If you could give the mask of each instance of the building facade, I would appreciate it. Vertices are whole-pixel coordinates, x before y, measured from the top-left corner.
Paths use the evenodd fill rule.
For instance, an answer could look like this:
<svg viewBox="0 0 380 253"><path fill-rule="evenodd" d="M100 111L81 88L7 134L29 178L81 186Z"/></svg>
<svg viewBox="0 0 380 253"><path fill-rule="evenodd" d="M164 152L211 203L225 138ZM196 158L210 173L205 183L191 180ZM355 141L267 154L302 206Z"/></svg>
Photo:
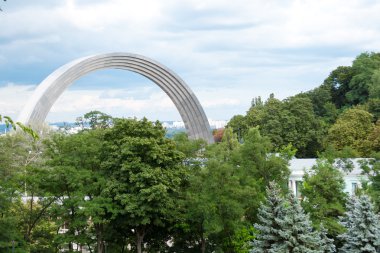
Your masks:
<svg viewBox="0 0 380 253"><path fill-rule="evenodd" d="M334 167L338 168L343 174L345 183L345 192L350 195L354 194L357 189L362 187L362 183L369 179L364 175L362 175L362 171L360 165L360 161L366 158L356 158L354 159L348 159L345 161L338 160L334 163ZM297 197L301 197L300 190L302 186L302 182L305 171L310 170L313 166L317 164L317 159L313 158L305 159L297 159L293 158L290 162L289 168L291 172L289 179L289 187ZM348 169L343 169L345 167Z"/></svg>

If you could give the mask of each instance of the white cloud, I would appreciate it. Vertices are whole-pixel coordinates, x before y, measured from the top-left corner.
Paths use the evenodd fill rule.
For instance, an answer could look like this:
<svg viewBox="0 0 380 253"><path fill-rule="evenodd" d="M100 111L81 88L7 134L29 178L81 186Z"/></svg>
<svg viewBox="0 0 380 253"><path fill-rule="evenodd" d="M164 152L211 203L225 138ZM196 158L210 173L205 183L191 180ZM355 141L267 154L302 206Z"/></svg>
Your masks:
<svg viewBox="0 0 380 253"><path fill-rule="evenodd" d="M87 1L83 0L47 1L38 0L28 4L10 0L3 4L2 25L0 32L0 87L8 82L21 83L37 83L56 68L75 58L100 52L121 51L143 54L165 64L179 74L193 90L212 118L229 118L228 113L244 113L253 97L260 96L266 97L273 92L281 98L318 86L333 69L342 64L349 64L361 51L380 51L380 2L357 0L337 0L323 1L301 0L182 0L147 0L135 1L129 0ZM70 90L57 102L51 115L67 117L79 110L94 108L117 113L158 114L160 118L168 116L179 117L169 99L154 90L117 90L109 83L110 89L92 91L87 87L81 90ZM30 93L18 90L25 86L15 87L9 86L0 88L0 103L2 110L12 114L20 110L18 92L23 99ZM157 112L150 108L150 104L157 104ZM135 94L145 94L143 99Z"/></svg>

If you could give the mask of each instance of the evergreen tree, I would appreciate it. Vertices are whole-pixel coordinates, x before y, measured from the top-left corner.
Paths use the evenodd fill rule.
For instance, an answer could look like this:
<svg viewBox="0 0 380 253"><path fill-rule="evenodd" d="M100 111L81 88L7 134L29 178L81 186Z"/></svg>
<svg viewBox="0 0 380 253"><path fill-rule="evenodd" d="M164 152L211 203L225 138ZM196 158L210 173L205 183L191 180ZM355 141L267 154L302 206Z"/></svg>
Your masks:
<svg viewBox="0 0 380 253"><path fill-rule="evenodd" d="M320 237L317 231L313 231L312 225L308 215L304 211L301 206L298 200L293 194L288 194L288 202L285 208L285 215L283 219L279 221L280 225L283 229L279 231L282 240L275 242L272 246L273 250L269 252L287 252L312 253L323 252L321 249L321 242Z"/></svg>
<svg viewBox="0 0 380 253"><path fill-rule="evenodd" d="M328 232L328 230L323 226L325 225L321 224L320 229L320 240L321 238L320 245L320 251L321 249L323 253L331 253L336 252L336 248L334 244L334 240L330 238L327 236Z"/></svg>
<svg viewBox="0 0 380 253"><path fill-rule="evenodd" d="M344 242L344 244L340 250L340 252L349 253L373 253L380 252L380 225L379 216L375 214L372 203L370 201L369 197L365 195L358 197L354 197L348 202L346 216L342 218L342 222L343 226L347 229L346 233L339 236Z"/></svg>
<svg viewBox="0 0 380 253"><path fill-rule="evenodd" d="M254 226L259 232L252 245L253 246L252 253L258 252L279 253L289 252L310 253L335 252L327 250L332 247L327 243L331 243L330 239L323 241L317 231L313 231L309 217L303 210L299 202L294 195L290 194L286 202L281 196L281 192L279 188L275 183L271 182L267 190L267 196L266 203L260 207L258 217L261 224L255 224Z"/></svg>
<svg viewBox="0 0 380 253"><path fill-rule="evenodd" d="M279 187L274 182L270 182L269 186L266 191L267 193L267 197L265 203L259 208L258 217L260 224L255 223L254 227L258 230L258 234L253 242L253 248L252 253L267 252L272 252L273 245L282 241L282 239L279 232L283 229L282 225L285 214L285 209L284 200L281 195L281 191Z"/></svg>

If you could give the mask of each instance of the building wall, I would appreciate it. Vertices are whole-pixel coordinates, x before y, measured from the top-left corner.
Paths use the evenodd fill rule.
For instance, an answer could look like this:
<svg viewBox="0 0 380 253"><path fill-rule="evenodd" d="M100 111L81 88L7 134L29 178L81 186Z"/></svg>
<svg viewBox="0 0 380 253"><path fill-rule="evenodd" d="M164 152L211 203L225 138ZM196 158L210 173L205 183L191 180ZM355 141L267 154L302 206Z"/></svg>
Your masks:
<svg viewBox="0 0 380 253"><path fill-rule="evenodd" d="M334 165L337 168L342 172L344 176L345 186L345 192L351 195L355 193L356 188L361 188L363 182L367 181L367 177L361 174L363 172L360 168L360 161L367 158L357 158L355 159L349 159L348 162L352 166L352 170L348 171L342 169L342 164L337 161ZM289 168L291 172L289 179L289 187L295 195L300 197L300 187L302 183L302 179L305 172L305 170L309 170L313 166L317 164L317 159L313 158L308 159L291 159Z"/></svg>

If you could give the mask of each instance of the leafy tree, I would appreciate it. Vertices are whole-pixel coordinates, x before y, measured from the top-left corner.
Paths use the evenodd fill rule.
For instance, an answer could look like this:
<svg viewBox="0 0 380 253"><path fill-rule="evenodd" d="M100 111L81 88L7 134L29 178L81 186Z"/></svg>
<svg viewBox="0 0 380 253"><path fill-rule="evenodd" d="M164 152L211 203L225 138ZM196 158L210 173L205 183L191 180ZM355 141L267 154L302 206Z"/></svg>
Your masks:
<svg viewBox="0 0 380 253"><path fill-rule="evenodd" d="M231 129L227 127L222 142L212 145L207 148L206 155L207 160L197 166L191 166L189 173L188 186L185 188L182 206L182 220L179 226L178 225L181 235L175 237L175 248L182 250L186 248L194 248L202 252L215 251L232 252L235 246L231 238L235 238L235 234L242 229L245 223L242 219L245 213L245 205L244 200L256 191L251 191L240 183L240 175L234 163L238 157L239 143L236 138Z"/></svg>
<svg viewBox="0 0 380 253"><path fill-rule="evenodd" d="M288 166L288 162L291 157L284 157L280 151L280 155L278 155L273 153L273 147L268 137L262 136L261 135L258 128L250 128L245 138L245 142L241 146L239 151L240 157L239 163L242 168L241 173L242 173L241 178L242 184L257 184L256 181L260 182L261 193L264 193L266 188L269 184L269 182L274 181L278 183L281 187L286 188L290 173Z"/></svg>
<svg viewBox="0 0 380 253"><path fill-rule="evenodd" d="M104 129L96 129L94 130L85 131L72 135L56 134L50 140L46 141L47 150L46 155L49 159L47 163L48 167L46 171L48 174L49 185L46 186L52 195L60 199L58 203L54 205L54 216L59 218L55 221L62 226L64 225L68 227L68 232L57 237L61 243L67 243L70 247L74 241L83 245L89 245L96 244L97 252L100 253L105 251L105 227L109 222L108 210L112 208L112 204L110 199L102 194L106 184L106 180L101 169L100 151L102 143ZM87 221L91 219L91 224ZM96 238L95 242L92 238Z"/></svg>
<svg viewBox="0 0 380 253"><path fill-rule="evenodd" d="M302 205L306 212L308 212L315 228L319 228L321 224L327 229L327 233L329 237L337 238L338 235L344 232L343 228L339 223L339 217L343 215L345 211L346 194L344 192L345 184L342 173L329 162L325 160L319 160L316 165L309 170L306 170L303 179L303 186L301 190L302 195L304 198Z"/></svg>
<svg viewBox="0 0 380 253"><path fill-rule="evenodd" d="M332 101L336 106L337 108L341 108L347 105L348 104L348 100L346 96L346 95L350 90L350 82L354 74L353 70L351 66L339 66L339 67L330 73L330 74L325 80L323 85L330 88Z"/></svg>
<svg viewBox="0 0 380 253"><path fill-rule="evenodd" d="M197 158L202 157L202 151L205 147L206 146L206 142L204 140L200 139L194 140L190 140L185 132L180 132L182 133L178 133L173 136L173 141L174 141L176 145L176 149L180 151L185 155L187 159Z"/></svg>
<svg viewBox="0 0 380 253"><path fill-rule="evenodd" d="M373 87L379 84L377 82L378 78L377 75L380 68L380 53L362 53L355 59L352 65L352 69L354 74L349 84L350 90L346 94L348 102L352 105L361 104L365 103L368 99L370 92L370 88L373 95ZM369 87L372 86L372 88Z"/></svg>
<svg viewBox="0 0 380 253"><path fill-rule="evenodd" d="M0 243L8 247L11 240L15 242L17 250L26 249L33 251L33 249L29 249L31 245L39 239L36 235L32 238L34 228L39 225L42 219L42 215L33 208L31 202L35 203L37 200L28 199L21 202L21 197L26 197L30 193L30 189L35 188L30 184L32 180L36 180L37 176L27 180L27 174L32 166L37 165L40 157L40 143L35 141L29 136L18 132L0 137L0 224L0 234L4 233L3 242L0 238Z"/></svg>
<svg viewBox="0 0 380 253"><path fill-rule="evenodd" d="M91 111L87 113L82 117L78 117L76 120L76 124L84 129L84 128L88 126L92 129L102 128L103 129L110 127L112 125L113 119L110 115L104 113L99 111Z"/></svg>
<svg viewBox="0 0 380 253"><path fill-rule="evenodd" d="M3 115L0 114L0 123L4 122L7 128L11 126L14 129L12 130L16 130L18 128L22 130L24 132L28 134L35 140L36 140L39 138L37 133L31 128L26 126L20 122L14 122L11 117Z"/></svg>
<svg viewBox="0 0 380 253"><path fill-rule="evenodd" d="M380 152L380 119L379 119L374 127L372 131L368 136L368 141L370 149L373 152Z"/></svg>
<svg viewBox="0 0 380 253"><path fill-rule="evenodd" d="M177 204L176 196L180 187L184 173L181 162L184 157L182 153L175 149L175 143L171 140L165 138L165 131L159 122L153 123L144 118L140 121L133 119L119 119L114 121L114 126L106 131L102 148L102 168L109 177L106 190L116 204L112 212L113 218L122 217L125 222L125 229L133 230L136 239L135 243L138 253L142 252L144 237L156 228L161 228L161 233L175 220L174 211Z"/></svg>
<svg viewBox="0 0 380 253"><path fill-rule="evenodd" d="M227 127L232 128L234 133L237 135L239 141L242 140L243 136L248 132L249 127L246 121L246 118L242 115L234 115L230 120L227 125Z"/></svg>
<svg viewBox="0 0 380 253"><path fill-rule="evenodd" d="M374 213L373 207L368 196L364 195L358 197L354 197L348 202L346 216L342 220L342 225L348 230L339 237L344 241L343 245L340 249L341 252L349 253L370 252L380 252L380 227L379 216Z"/></svg>
<svg viewBox="0 0 380 253"><path fill-rule="evenodd" d="M349 146L356 150L360 152L361 155L367 155L369 151L368 150L369 143L366 140L368 136L372 131L374 126L372 122L373 116L366 111L359 109L352 108L345 111L340 115L336 122L329 130L328 136L328 140L336 149L340 150L347 146Z"/></svg>
<svg viewBox="0 0 380 253"><path fill-rule="evenodd" d="M367 192L371 197L374 202L375 207L378 212L380 209L380 152L377 152L372 154L372 158L370 159L365 159L361 160L361 168L363 172L363 174L367 176L368 177L369 183L367 186Z"/></svg>
<svg viewBox="0 0 380 253"><path fill-rule="evenodd" d="M322 141L325 130L321 120L316 117L311 100L306 96L294 96L283 101L273 98L275 97L269 98L263 106L252 107L247 113L247 117L246 122L250 127L259 126L262 135L269 137L274 146L278 149L291 143L297 150L297 157L311 157L316 155L316 152L322 148Z"/></svg>

